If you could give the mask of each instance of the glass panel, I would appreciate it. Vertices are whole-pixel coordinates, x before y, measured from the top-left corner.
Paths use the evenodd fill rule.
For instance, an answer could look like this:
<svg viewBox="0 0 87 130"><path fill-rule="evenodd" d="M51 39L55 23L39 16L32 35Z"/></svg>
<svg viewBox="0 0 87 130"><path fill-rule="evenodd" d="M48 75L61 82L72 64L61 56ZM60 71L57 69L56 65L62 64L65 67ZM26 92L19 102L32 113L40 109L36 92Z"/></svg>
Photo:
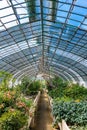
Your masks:
<svg viewBox="0 0 87 130"><path fill-rule="evenodd" d="M9 22L13 20L17 20L16 19L15 15L12 15L2 18L1 19L3 23Z"/></svg>
<svg viewBox="0 0 87 130"><path fill-rule="evenodd" d="M83 6L83 7L87 7L87 1L86 0L80 1L82 0L77 0L76 3L76 5Z"/></svg>
<svg viewBox="0 0 87 130"><path fill-rule="evenodd" d="M73 10L74 13L77 13L81 15L86 15L87 14L86 11L87 13L87 8L76 7L76 5Z"/></svg>
<svg viewBox="0 0 87 130"><path fill-rule="evenodd" d="M9 6L9 3L5 0L0 0L0 9L4 8Z"/></svg>

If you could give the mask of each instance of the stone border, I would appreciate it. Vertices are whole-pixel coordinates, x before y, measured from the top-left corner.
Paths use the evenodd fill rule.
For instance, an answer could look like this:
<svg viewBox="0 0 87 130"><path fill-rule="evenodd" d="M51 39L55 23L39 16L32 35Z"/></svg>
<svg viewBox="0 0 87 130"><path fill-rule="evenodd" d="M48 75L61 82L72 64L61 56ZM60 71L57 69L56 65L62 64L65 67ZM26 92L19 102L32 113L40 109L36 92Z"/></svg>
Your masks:
<svg viewBox="0 0 87 130"><path fill-rule="evenodd" d="M64 121L63 119L61 123L58 123L58 125L60 129L61 130L70 130L70 129L66 123L65 119Z"/></svg>

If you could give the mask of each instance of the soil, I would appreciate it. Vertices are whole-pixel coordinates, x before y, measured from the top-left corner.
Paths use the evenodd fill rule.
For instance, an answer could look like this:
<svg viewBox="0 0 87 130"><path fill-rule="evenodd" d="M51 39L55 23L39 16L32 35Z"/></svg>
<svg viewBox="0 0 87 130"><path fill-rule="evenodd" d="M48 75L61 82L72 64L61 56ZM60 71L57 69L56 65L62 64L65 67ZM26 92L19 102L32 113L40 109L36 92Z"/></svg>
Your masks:
<svg viewBox="0 0 87 130"><path fill-rule="evenodd" d="M37 111L35 113L34 124L35 125L31 126L30 130L54 130L54 128L52 126L53 118L52 120L51 109L50 104L48 96L46 92L42 92L40 98L38 105Z"/></svg>

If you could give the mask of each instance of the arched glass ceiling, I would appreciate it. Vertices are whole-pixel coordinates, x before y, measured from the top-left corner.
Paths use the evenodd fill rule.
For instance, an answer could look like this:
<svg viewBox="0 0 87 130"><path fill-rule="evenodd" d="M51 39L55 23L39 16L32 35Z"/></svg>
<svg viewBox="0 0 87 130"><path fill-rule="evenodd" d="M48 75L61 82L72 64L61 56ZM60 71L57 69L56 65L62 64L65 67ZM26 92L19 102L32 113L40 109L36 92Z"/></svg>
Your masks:
<svg viewBox="0 0 87 130"><path fill-rule="evenodd" d="M65 79L74 81L81 82L85 81L85 85L86 85L87 77L87 1L85 0L31 0L1 0L0 3L0 70L5 70L10 72L17 76L30 75L30 76L34 75L36 76L39 72L50 73L59 75Z"/></svg>

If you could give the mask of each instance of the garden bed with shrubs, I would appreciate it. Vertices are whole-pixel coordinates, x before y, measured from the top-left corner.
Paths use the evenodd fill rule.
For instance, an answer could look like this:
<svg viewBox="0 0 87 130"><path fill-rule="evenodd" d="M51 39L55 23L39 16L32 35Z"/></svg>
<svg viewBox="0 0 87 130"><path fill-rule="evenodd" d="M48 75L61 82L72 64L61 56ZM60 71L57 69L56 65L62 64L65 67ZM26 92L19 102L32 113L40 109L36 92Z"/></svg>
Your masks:
<svg viewBox="0 0 87 130"><path fill-rule="evenodd" d="M26 84L29 83L28 78L24 78L22 81L21 85L19 85L15 87L9 87L9 82L11 78L11 75L8 73L3 71L1 72L0 73L0 78L4 79L1 81L0 88L0 130L19 130L25 126L29 125L28 124L29 117L31 117L33 113L30 112L31 107L35 107L33 101L34 103L34 100L40 89L40 84L39 81L35 81L33 84L33 82L31 83L32 87L29 87L30 84ZM39 84L39 87L36 88L36 86L38 86ZM31 96L32 94L33 96L33 97ZM27 85L29 86L26 86Z"/></svg>
<svg viewBox="0 0 87 130"><path fill-rule="evenodd" d="M58 85L54 87L56 88L50 89L49 87L49 93L48 91L49 95L53 98L53 103L52 108L53 116L55 117L54 120L54 126L58 126L57 124L63 120L61 119L64 119L70 128L72 130L87 130L87 89L82 86L81 86L78 84L70 84L67 82L65 82L60 79L56 77L56 79L53 83L57 84Z"/></svg>
<svg viewBox="0 0 87 130"><path fill-rule="evenodd" d="M18 130L22 127L27 123L27 121L29 114L29 110L32 104L32 100L29 100L25 98L26 97L19 95L21 94L17 92L19 91L13 90L9 90L11 89L4 91L0 91L0 130Z"/></svg>

